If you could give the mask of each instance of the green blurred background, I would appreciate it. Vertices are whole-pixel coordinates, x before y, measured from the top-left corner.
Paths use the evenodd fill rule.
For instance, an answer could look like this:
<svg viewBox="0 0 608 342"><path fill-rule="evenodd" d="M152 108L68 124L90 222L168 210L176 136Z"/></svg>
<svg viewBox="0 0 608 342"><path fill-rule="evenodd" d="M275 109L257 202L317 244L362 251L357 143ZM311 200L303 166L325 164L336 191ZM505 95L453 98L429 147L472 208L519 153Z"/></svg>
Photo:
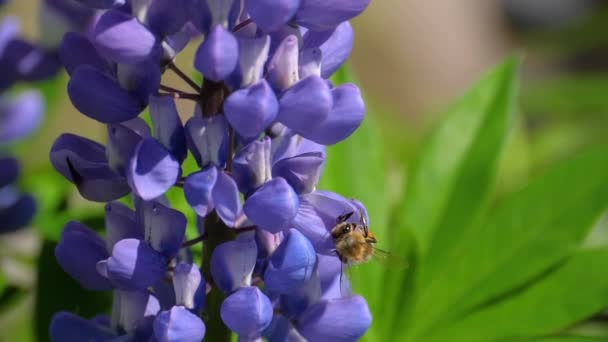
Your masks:
<svg viewBox="0 0 608 342"><path fill-rule="evenodd" d="M496 191L492 192L491 206L505 196L519 189L530 180L587 147L608 142L608 4L602 1L570 0L504 0L422 1L376 0L354 23L356 36L354 52L350 63L358 84L363 88L370 109L366 125L354 138L331 149L328 176L323 182L323 187L339 190L347 196L364 197L380 218L371 217L372 222L400 232L403 225L398 212L408 189L408 171L430 131L436 126L445 111L487 71L513 53L521 57L519 77L519 96L515 106L517 114L498 165ZM31 341L44 332L45 317L59 306L44 302L49 297L65 298L64 308L71 307L90 294L79 290L68 280L54 280L53 274L63 274L53 260L52 241L57 238L63 224L73 217L94 221L98 219L103 206L82 201L75 190L53 172L47 159L51 143L62 132L77 133L98 141L104 141L105 128L75 111L66 95L67 76L63 74L54 79L35 85L47 95L48 112L42 128L29 140L14 147L25 166L22 185L39 196L44 207L31 229L0 238L0 268L8 287L0 296L0 341ZM41 6L38 0L14 1L2 9L0 15L16 15L22 18L24 34L30 39L52 44L52 40L40 25ZM584 242L587 247L608 245L607 218L599 221ZM340 180L340 162L345 161L362 170L354 175L358 179ZM191 44L188 50L178 56L176 64L192 73L191 61L196 44ZM353 271L355 289L365 275L376 274L378 265L364 265ZM414 252L395 247L381 240L379 246L405 258ZM600 335L608 330L604 325L593 321L583 327ZM95 299L79 308L82 314L89 317L94 311ZM193 110L190 102L179 103L181 114L186 118ZM370 145L371 152L357 153L371 138L380 142ZM179 80L171 76L165 83L179 85ZM385 340L372 332L369 340ZM371 304L374 311L382 307Z"/></svg>

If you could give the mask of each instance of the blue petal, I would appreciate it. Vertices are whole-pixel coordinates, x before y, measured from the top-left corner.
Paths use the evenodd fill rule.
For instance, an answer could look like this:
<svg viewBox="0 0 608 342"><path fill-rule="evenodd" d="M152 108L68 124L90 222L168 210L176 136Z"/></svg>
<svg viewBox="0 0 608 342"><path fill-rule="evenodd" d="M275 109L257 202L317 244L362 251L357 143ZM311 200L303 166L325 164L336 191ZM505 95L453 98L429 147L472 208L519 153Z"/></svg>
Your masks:
<svg viewBox="0 0 608 342"><path fill-rule="evenodd" d="M345 21L349 20L355 17L365 10L371 0L335 0L331 1L321 0L302 0L300 7L297 12L295 18L295 22L309 29L319 31L330 29Z"/></svg>
<svg viewBox="0 0 608 342"><path fill-rule="evenodd" d="M151 96L149 106L150 113L154 128L155 136L171 153L175 157L181 162L187 157L187 149L185 135L185 131L180 118L174 101L171 97L163 96Z"/></svg>
<svg viewBox="0 0 608 342"><path fill-rule="evenodd" d="M327 119L333 105L333 101L332 92L326 82L321 78L317 76L312 76L300 81L290 88L286 90L280 99L280 108L277 120L306 138L315 131L318 126Z"/></svg>
<svg viewBox="0 0 608 342"><path fill-rule="evenodd" d="M333 107L330 113L325 120L321 123L309 134L305 136L307 138L318 143L326 145L332 145L341 141L348 137L360 126L365 115L365 106L359 89L354 84L344 84L332 90L333 100Z"/></svg>
<svg viewBox="0 0 608 342"><path fill-rule="evenodd" d="M200 171L192 174L186 178L184 186L184 194L186 199L199 217L206 217L214 208L212 197L212 190L215 185L217 178L217 168L213 166L210 166Z"/></svg>
<svg viewBox="0 0 608 342"><path fill-rule="evenodd" d="M312 305L318 302L322 295L322 291L320 279L319 280L318 264L316 264L311 276L302 286L289 292L280 296L280 304L284 315L294 320L295 320L307 309ZM337 260L339 258L333 257Z"/></svg>
<svg viewBox="0 0 608 342"><path fill-rule="evenodd" d="M221 25L232 29L234 25L240 14L242 3L241 1L233 0L207 0L208 8L212 21L211 26Z"/></svg>
<svg viewBox="0 0 608 342"><path fill-rule="evenodd" d="M116 76L122 88L130 92L139 99L139 102L146 105L150 96L157 93L160 84L161 76L161 71L159 66L159 62L157 58L149 58L141 62L135 63L125 63L117 64L116 69Z"/></svg>
<svg viewBox="0 0 608 342"><path fill-rule="evenodd" d="M78 2L86 6L98 9L107 9L119 7L125 4L126 0L75 0Z"/></svg>
<svg viewBox="0 0 608 342"><path fill-rule="evenodd" d="M190 21L196 28L201 34L207 35L209 31L209 26L212 21L211 14L206 0L194 0L191 2L190 15Z"/></svg>
<svg viewBox="0 0 608 342"><path fill-rule="evenodd" d="M312 306L302 314L298 321L297 328L302 335L309 340L314 341L335 341L340 342L355 341L362 337L369 328L372 322L372 317L365 299L359 296L351 296L342 298L324 301L318 303Z"/></svg>
<svg viewBox="0 0 608 342"><path fill-rule="evenodd" d="M297 152L294 154L297 155L308 153L321 153L325 155L327 150L327 146L326 146L304 138L305 139L299 139L299 143L297 146Z"/></svg>
<svg viewBox="0 0 608 342"><path fill-rule="evenodd" d="M179 31L171 35L165 37L162 44L163 50L163 60L171 60L175 58L178 53L182 51L187 47L191 40L198 37L199 33L192 24L193 23L189 22Z"/></svg>
<svg viewBox="0 0 608 342"><path fill-rule="evenodd" d="M308 193L314 191L322 173L325 160L325 155L318 152L311 152L298 155L298 156L283 159L274 164L272 171L274 177L283 177L293 188L298 194L303 193Z"/></svg>
<svg viewBox="0 0 608 342"><path fill-rule="evenodd" d="M153 1L147 6L145 22L156 35L162 37L176 33L185 25L189 18L190 1L158 0Z"/></svg>
<svg viewBox="0 0 608 342"><path fill-rule="evenodd" d="M318 262L318 273L322 294L320 299L329 299L340 298L351 293L349 280L344 270L344 265L336 255L329 255L317 254Z"/></svg>
<svg viewBox="0 0 608 342"><path fill-rule="evenodd" d="M280 123L276 122L271 126L270 131L272 137L271 146L272 156L271 163L273 164L282 159L292 157L298 154L298 147L304 139L296 133Z"/></svg>
<svg viewBox="0 0 608 342"><path fill-rule="evenodd" d="M370 219L366 208L363 204L363 203L356 199L351 199L350 201L353 206L358 209L357 215L353 215L354 217L350 218L355 220L355 222L360 222L362 218L361 219L361 215L363 215L363 218L368 225L370 225Z"/></svg>
<svg viewBox="0 0 608 342"><path fill-rule="evenodd" d="M303 38L305 50L309 48L319 48L322 56L321 67L321 77L328 78L343 65L350 55L353 46L354 38L354 32L352 27L348 21L344 21L332 30L323 32L308 31Z"/></svg>
<svg viewBox="0 0 608 342"><path fill-rule="evenodd" d="M97 314L91 318L91 322L92 322L105 327L110 328L111 324L111 318L106 314Z"/></svg>
<svg viewBox="0 0 608 342"><path fill-rule="evenodd" d="M271 146L271 139L265 136L262 140L256 140L241 149L234 158L232 175L242 193L248 194L262 185L271 178L270 150Z"/></svg>
<svg viewBox="0 0 608 342"><path fill-rule="evenodd" d="M268 63L268 67L267 78L272 87L277 91L285 90L298 82L299 78L298 71L298 56L299 54L298 41L297 37L293 35L289 35L281 41L280 45L276 49L272 57Z"/></svg>
<svg viewBox="0 0 608 342"><path fill-rule="evenodd" d="M8 185L12 184L16 182L19 175L20 170L20 166L18 160L12 157L8 157L4 158L0 158L0 189Z"/></svg>
<svg viewBox="0 0 608 342"><path fill-rule="evenodd" d="M61 64L56 54L46 50L39 46L19 38L11 40L7 45L1 60L9 65L11 69L9 72L15 72L17 77L22 80L29 81L38 81L47 79L56 75L60 70ZM9 78L13 75L9 74Z"/></svg>
<svg viewBox="0 0 608 342"><path fill-rule="evenodd" d="M300 0L250 0L245 3L246 10L254 21L263 31L268 32L276 31L290 20L296 12L300 4Z"/></svg>
<svg viewBox="0 0 608 342"><path fill-rule="evenodd" d="M120 202L109 202L105 208L105 220L106 242L107 248L110 254L116 242L129 238L140 239L144 238L144 228L136 222L135 212Z"/></svg>
<svg viewBox="0 0 608 342"><path fill-rule="evenodd" d="M228 327L239 335L250 336L259 336L263 331L271 322L273 315L273 309L272 304L266 295L265 295L256 287L245 287L238 290L223 301L220 310L220 314L224 322Z"/></svg>
<svg viewBox="0 0 608 342"><path fill-rule="evenodd" d="M258 246L258 260L263 259L266 263L266 260L278 247L282 241L285 233L281 232L274 234L262 229L255 229L255 236L256 242ZM261 266L265 267L267 265L261 265L258 263L257 267Z"/></svg>
<svg viewBox="0 0 608 342"><path fill-rule="evenodd" d="M275 178L266 183L247 199L244 206L244 211L248 218L261 228L265 229L273 233L281 231L289 227L297 212L299 201L297 195L284 178Z"/></svg>
<svg viewBox="0 0 608 342"><path fill-rule="evenodd" d="M228 138L228 125L223 115L215 115L207 118L203 118L199 115L194 115L186 124L186 135L188 146L200 166L205 167L210 164L219 167L223 166L225 156L221 155Z"/></svg>
<svg viewBox="0 0 608 342"><path fill-rule="evenodd" d="M72 221L67 224L62 233L60 241L55 250L55 255L58 262L64 270L84 287L93 290L108 290L112 288L111 283L105 278L97 272L96 263L101 260L106 259L108 256L104 240L91 229L77 222Z"/></svg>
<svg viewBox="0 0 608 342"><path fill-rule="evenodd" d="M299 333L292 324L291 321L284 316L279 314L275 314L271 323L268 328L264 331L263 335L268 339L268 342L283 342L287 341L300 342L305 340Z"/></svg>
<svg viewBox="0 0 608 342"><path fill-rule="evenodd" d="M31 195L28 194L19 196L13 204L5 208L0 208L0 233L14 232L30 223L36 212L37 204L34 198ZM0 201L2 201L1 197Z"/></svg>
<svg viewBox="0 0 608 342"><path fill-rule="evenodd" d="M216 247L212 253L211 266L211 272L213 280L220 290L226 293L232 292L241 287L250 285L253 270L256 262L257 248L255 241L252 239L242 238L236 240L223 243Z"/></svg>
<svg viewBox="0 0 608 342"><path fill-rule="evenodd" d="M133 119L138 116L144 107L137 96L130 92L125 90L118 84L116 80L109 77L98 70L88 65L81 65L75 69L68 84L68 94L74 106L82 113L98 121L105 123L117 123Z"/></svg>
<svg viewBox="0 0 608 342"><path fill-rule="evenodd" d="M79 342L83 341L96 342L100 342L107 341L116 336L115 332L108 328L67 312L59 312L54 314L50 325L50 337L52 342Z"/></svg>
<svg viewBox="0 0 608 342"><path fill-rule="evenodd" d="M21 29L20 22L19 18L12 16L8 16L3 18L2 22L0 22L0 56L3 55L7 46L13 39L17 38L19 34Z"/></svg>
<svg viewBox="0 0 608 342"><path fill-rule="evenodd" d="M167 207L156 201L142 203L140 209L143 213L143 224L145 231L145 239L152 248L168 258L172 258L178 253L182 243L184 241L187 224L187 219L181 212Z"/></svg>
<svg viewBox="0 0 608 342"><path fill-rule="evenodd" d="M156 283L165 276L166 272L167 263L164 257L153 249L142 240L132 239L124 239L115 244L112 252L112 256L108 259L107 266L108 276L117 287L129 291L142 290Z"/></svg>
<svg viewBox="0 0 608 342"><path fill-rule="evenodd" d="M119 290L114 291L114 301L113 305L120 314L118 318L118 327L130 334L138 335L141 340L147 340L144 336L152 334L152 323L155 317L160 310L160 304L156 297L152 295L147 291L136 291L130 292Z"/></svg>
<svg viewBox="0 0 608 342"><path fill-rule="evenodd" d="M155 139L151 138L146 138L140 142L136 149L135 154L131 161L127 175L128 180L131 187L136 194L145 200L150 200L161 196L175 184L181 175L181 170L179 162Z"/></svg>
<svg viewBox="0 0 608 342"><path fill-rule="evenodd" d="M154 322L154 337L160 342L199 342L204 338L206 330L205 325L201 319L183 307L179 306L174 306L171 310L161 312L156 318Z"/></svg>
<svg viewBox="0 0 608 342"><path fill-rule="evenodd" d="M120 176L110 169L105 154L105 150L103 146L91 140L71 134L62 134L55 142L52 147L50 155L51 162L56 169L67 179L76 185L81 195L88 200L100 202L105 202L117 199L124 196L131 191L124 177Z"/></svg>
<svg viewBox="0 0 608 342"><path fill-rule="evenodd" d="M278 102L274 93L266 81L263 80L248 88L238 90L232 93L226 100L224 104L224 111L227 119L232 126L240 136L248 140L255 139L273 122L277 115L278 111Z"/></svg>
<svg viewBox="0 0 608 342"><path fill-rule="evenodd" d="M202 309L205 303L206 287L205 279L203 278L197 265L193 264L180 263L175 267L173 279L173 284L175 292L176 301L176 305L182 306L191 310L198 311Z"/></svg>
<svg viewBox="0 0 608 342"><path fill-rule="evenodd" d="M62 63L70 75L72 75L76 68L81 65L88 65L93 67L100 71L110 71L108 62L99 55L90 41L82 34L74 32L67 32L63 37L61 44L59 47L59 56Z"/></svg>
<svg viewBox="0 0 608 342"><path fill-rule="evenodd" d="M92 30L91 36L95 46L101 54L115 62L120 63L136 63L141 62L151 56L159 55L160 51L160 47L154 35L134 18L118 10L109 10L102 15L96 23Z"/></svg>
<svg viewBox="0 0 608 342"><path fill-rule="evenodd" d="M224 172L218 172L217 179L215 185L212 191L212 198L217 214L228 227L236 227L239 219L242 213L242 207L240 199L240 195L236 184L232 177Z"/></svg>
<svg viewBox="0 0 608 342"><path fill-rule="evenodd" d="M154 296L158 299L161 310L167 310L174 306L176 302L176 297L175 290L173 284L168 282L164 279L163 279L157 283L150 288L149 289L150 292L154 293Z"/></svg>
<svg viewBox="0 0 608 342"><path fill-rule="evenodd" d="M316 263L316 254L312 245L308 239L298 231L294 229L290 229L289 233L270 258L270 261L264 275L265 285L269 291L285 294L297 289L304 285L311 277Z"/></svg>
<svg viewBox="0 0 608 342"><path fill-rule="evenodd" d="M151 136L151 131L146 121L141 118L137 117L137 118L127 121L121 123L121 125L123 125L127 127L135 132L140 136L144 138L147 137Z"/></svg>
<svg viewBox="0 0 608 342"><path fill-rule="evenodd" d="M34 130L38 128L43 118L44 107L45 107L43 98L37 91L31 90L22 93L16 98L10 100L8 105L0 107L0 142L8 143L25 138L31 134Z"/></svg>
<svg viewBox="0 0 608 342"><path fill-rule="evenodd" d="M299 77L303 79L312 76L321 76L322 54L321 50L315 47L310 49L302 50L300 55L298 72L299 70Z"/></svg>
<svg viewBox="0 0 608 342"><path fill-rule="evenodd" d="M214 28L201 45L196 53L195 62L195 66L204 76L207 79L218 82L227 78L237 66L238 58L238 43L235 37L223 27L219 25Z"/></svg>
<svg viewBox="0 0 608 342"><path fill-rule="evenodd" d="M136 148L143 138L136 132L125 124L110 124L107 128L107 141L106 154L110 168L118 174L125 175L127 170L126 169L130 160L133 156Z"/></svg>
<svg viewBox="0 0 608 342"><path fill-rule="evenodd" d="M264 70L264 66L267 61L271 38L267 35L250 37L244 37L238 34L237 35L239 50L239 63L237 69L226 82L235 89L247 87L256 83L260 80L263 75Z"/></svg>

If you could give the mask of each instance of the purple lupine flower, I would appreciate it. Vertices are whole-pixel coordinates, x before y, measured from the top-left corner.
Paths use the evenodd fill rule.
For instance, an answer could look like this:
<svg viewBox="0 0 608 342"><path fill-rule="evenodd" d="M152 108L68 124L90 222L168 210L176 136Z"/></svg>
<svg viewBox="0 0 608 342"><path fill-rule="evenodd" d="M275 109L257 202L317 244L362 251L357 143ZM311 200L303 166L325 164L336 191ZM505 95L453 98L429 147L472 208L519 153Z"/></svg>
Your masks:
<svg viewBox="0 0 608 342"><path fill-rule="evenodd" d="M5 94L0 94L0 147L2 151L0 158L0 233L12 232L28 224L34 216L36 208L36 202L31 195L21 193L16 184L20 171L20 166L18 160L5 154L5 146L28 137L41 124L44 108L44 103L42 97L38 92L31 90L20 93L16 97ZM13 59L10 50L14 48L18 42L23 42L18 36L18 25L16 19L10 18L0 23L0 72L4 75L0 81L0 91L10 86L16 81L22 78L19 73L21 69L15 69L17 60Z"/></svg>
<svg viewBox="0 0 608 342"><path fill-rule="evenodd" d="M370 1L266 0L79 0L100 13L88 34L67 33L59 49L62 61L71 77L67 91L75 107L87 116L108 125L106 146L71 133L60 136L51 149L51 162L64 177L76 185L83 198L107 203L105 240L86 227L73 221L66 226L55 254L62 267L86 289L115 291L111 325L65 313L57 314L50 329L53 341L69 340L68 330L73 329L77 338L97 340L128 339L171 341L227 340L232 330L242 340L322 340L351 341L359 339L371 325L371 315L364 298L351 293L330 232L339 216L352 211L351 221L368 215L362 203L317 188L326 161L326 147L346 139L360 126L366 111L359 89L351 84L335 86L327 79L344 64L352 49L353 31L348 20L361 13ZM191 64L203 75L203 85L192 80L172 61L194 34L204 35ZM164 196L171 187L181 188L190 208L180 208L196 213L200 236L186 241L187 218ZM175 72L194 92L163 85L161 80L165 72ZM174 99L194 100L195 112L183 123ZM192 157L199 168L182 175L182 163ZM195 264L191 250L203 242L202 264ZM113 201L129 194L133 195L134 209ZM138 116L149 107L151 127Z"/></svg>

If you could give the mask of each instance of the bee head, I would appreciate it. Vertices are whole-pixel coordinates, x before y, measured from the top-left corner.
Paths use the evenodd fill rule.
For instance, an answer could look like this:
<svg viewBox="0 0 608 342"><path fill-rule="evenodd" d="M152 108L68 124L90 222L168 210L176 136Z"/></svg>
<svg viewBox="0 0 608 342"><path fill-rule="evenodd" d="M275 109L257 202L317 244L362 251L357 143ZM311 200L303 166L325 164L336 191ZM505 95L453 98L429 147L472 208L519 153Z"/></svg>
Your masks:
<svg viewBox="0 0 608 342"><path fill-rule="evenodd" d="M347 224L343 226L341 231L342 233L343 234L347 234L351 232L352 230L352 226L349 224Z"/></svg>
<svg viewBox="0 0 608 342"><path fill-rule="evenodd" d="M353 228L353 225L349 223L340 223L334 227L331 233L331 234L334 239L338 239L352 232Z"/></svg>

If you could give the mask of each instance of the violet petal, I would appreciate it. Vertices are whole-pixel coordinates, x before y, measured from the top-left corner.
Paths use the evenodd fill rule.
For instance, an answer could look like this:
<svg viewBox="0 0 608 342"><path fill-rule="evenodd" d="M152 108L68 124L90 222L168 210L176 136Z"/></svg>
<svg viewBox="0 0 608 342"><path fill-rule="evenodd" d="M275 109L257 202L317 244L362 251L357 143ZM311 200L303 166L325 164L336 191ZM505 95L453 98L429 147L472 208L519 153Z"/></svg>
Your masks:
<svg viewBox="0 0 608 342"><path fill-rule="evenodd" d="M106 259L108 256L104 240L92 230L86 226L78 222L72 221L65 226L59 243L55 249L55 255L58 262L64 270L85 288L92 290L108 290L112 288L111 282L98 273L96 267L96 263L101 260Z"/></svg>
<svg viewBox="0 0 608 342"><path fill-rule="evenodd" d="M289 226L297 212L299 201L297 195L284 178L275 178L266 183L247 199L244 206L244 211L248 218L253 221L256 225L273 233L276 233L290 227Z"/></svg>

